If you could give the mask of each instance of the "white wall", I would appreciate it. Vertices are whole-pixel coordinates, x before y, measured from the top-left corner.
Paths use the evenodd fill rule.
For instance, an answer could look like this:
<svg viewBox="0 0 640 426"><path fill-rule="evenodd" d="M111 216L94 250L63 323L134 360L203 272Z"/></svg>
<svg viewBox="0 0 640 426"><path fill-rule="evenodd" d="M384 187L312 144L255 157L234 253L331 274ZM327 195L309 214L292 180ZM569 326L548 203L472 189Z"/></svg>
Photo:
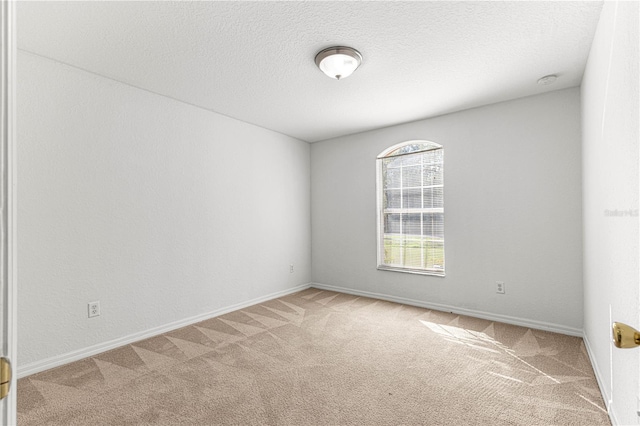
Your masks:
<svg viewBox="0 0 640 426"><path fill-rule="evenodd" d="M174 322L289 289L310 282L310 149L308 143L22 52L18 56L18 181L19 362L22 367ZM100 300L103 314L97 318L87 319L87 302ZM289 274L289 263L295 264L295 273Z"/></svg>
<svg viewBox="0 0 640 426"><path fill-rule="evenodd" d="M314 282L360 292L372 292L464 312L581 335L582 321L582 271L580 97L579 90L574 88L468 110L444 116L311 144L312 232L312 278ZM376 223L375 158L386 147L411 139L428 139L443 145L445 150L445 222L446 278L376 270ZM506 295L495 294L495 281L506 282Z"/></svg>
<svg viewBox="0 0 640 426"><path fill-rule="evenodd" d="M639 188L639 108L638 63L639 11L637 2L605 2L586 68L582 86L583 179L584 265L584 286L585 338L589 345L592 358L606 400L613 400L610 410L614 424L638 424L637 408L638 384L638 351L611 349L611 321L621 321L636 327L640 326L638 311L639 295L638 243L639 229L637 216L607 216L606 211L638 210Z"/></svg>

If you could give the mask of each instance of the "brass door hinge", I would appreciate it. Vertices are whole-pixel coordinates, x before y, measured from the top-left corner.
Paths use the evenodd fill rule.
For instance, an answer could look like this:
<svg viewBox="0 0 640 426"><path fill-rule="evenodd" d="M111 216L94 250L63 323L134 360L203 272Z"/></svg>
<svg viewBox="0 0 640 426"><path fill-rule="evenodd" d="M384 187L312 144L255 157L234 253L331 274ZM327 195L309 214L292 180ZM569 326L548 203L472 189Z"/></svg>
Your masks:
<svg viewBox="0 0 640 426"><path fill-rule="evenodd" d="M12 375L12 369L10 361L6 358L2 357L0 360L0 399L5 398L8 394L10 390L11 379Z"/></svg>

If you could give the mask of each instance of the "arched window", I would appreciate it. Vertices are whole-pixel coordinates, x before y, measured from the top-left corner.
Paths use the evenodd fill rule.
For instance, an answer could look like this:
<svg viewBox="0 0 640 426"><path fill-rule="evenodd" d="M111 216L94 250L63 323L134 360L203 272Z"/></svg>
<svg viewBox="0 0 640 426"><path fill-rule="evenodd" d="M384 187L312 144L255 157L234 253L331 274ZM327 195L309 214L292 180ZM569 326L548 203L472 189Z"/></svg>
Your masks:
<svg viewBox="0 0 640 426"><path fill-rule="evenodd" d="M445 271L443 190L444 186L444 151L441 145L428 141L417 140L397 144L383 151L377 158L378 230L378 269L439 275L444 275Z"/></svg>

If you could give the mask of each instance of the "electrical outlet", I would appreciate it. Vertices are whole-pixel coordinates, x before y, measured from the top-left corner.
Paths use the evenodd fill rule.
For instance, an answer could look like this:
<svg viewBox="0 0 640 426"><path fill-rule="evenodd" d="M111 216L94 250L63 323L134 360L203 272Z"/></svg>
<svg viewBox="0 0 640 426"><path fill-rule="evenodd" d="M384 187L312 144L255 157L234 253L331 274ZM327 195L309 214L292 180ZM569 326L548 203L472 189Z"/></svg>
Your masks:
<svg viewBox="0 0 640 426"><path fill-rule="evenodd" d="M292 264L290 264L290 273L293 273L294 271L294 265Z"/></svg>
<svg viewBox="0 0 640 426"><path fill-rule="evenodd" d="M88 316L89 318L93 317L100 316L100 304L99 300L94 302L90 302L88 305Z"/></svg>
<svg viewBox="0 0 640 426"><path fill-rule="evenodd" d="M505 294L505 283L501 281L496 281L496 293L501 294Z"/></svg>

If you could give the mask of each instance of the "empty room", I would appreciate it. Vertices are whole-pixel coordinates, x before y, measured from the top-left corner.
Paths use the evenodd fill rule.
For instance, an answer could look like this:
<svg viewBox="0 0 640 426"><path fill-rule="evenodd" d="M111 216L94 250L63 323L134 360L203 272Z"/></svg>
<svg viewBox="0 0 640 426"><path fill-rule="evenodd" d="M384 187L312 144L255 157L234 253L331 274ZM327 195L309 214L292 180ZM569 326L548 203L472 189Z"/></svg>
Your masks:
<svg viewBox="0 0 640 426"><path fill-rule="evenodd" d="M639 79L639 3L635 1L470 1L378 2L102 1L36 2L2 2L2 108L0 296L1 307L0 424L5 425L635 425L640 423Z"/></svg>

